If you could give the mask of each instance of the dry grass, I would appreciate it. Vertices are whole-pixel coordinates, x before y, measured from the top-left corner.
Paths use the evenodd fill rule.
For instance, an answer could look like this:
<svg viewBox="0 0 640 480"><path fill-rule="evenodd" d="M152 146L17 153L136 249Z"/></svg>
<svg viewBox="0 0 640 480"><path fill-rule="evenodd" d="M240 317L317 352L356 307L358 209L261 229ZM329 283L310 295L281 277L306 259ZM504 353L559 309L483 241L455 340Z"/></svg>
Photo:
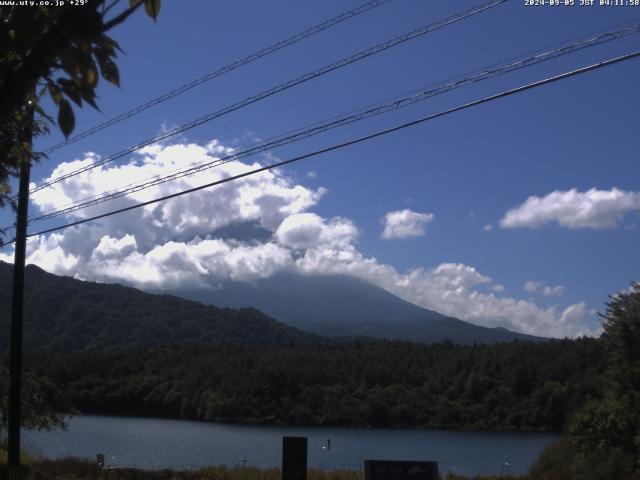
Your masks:
<svg viewBox="0 0 640 480"><path fill-rule="evenodd" d="M54 460L41 460L31 459L25 463L25 480L185 480L281 480L281 469L262 469L251 467L244 468L240 467L229 468L224 466L214 466L190 470L145 470L130 468L100 468L93 462L85 460L69 458ZM327 471L315 469L309 469L307 480L363 480L360 472L352 470L337 470Z"/></svg>
<svg viewBox="0 0 640 480"><path fill-rule="evenodd" d="M216 466L190 470L144 470L129 468L111 468L101 469L93 461L71 458L52 460L43 460L35 458L30 458L25 460L25 480L281 480L281 473L279 469L268 469ZM362 472L354 470L329 470L309 469L307 480L362 480ZM452 474L442 477L446 480L501 480L508 477L488 476L466 477ZM508 476L512 480L529 480L529 477ZM0 475L0 480L6 477Z"/></svg>

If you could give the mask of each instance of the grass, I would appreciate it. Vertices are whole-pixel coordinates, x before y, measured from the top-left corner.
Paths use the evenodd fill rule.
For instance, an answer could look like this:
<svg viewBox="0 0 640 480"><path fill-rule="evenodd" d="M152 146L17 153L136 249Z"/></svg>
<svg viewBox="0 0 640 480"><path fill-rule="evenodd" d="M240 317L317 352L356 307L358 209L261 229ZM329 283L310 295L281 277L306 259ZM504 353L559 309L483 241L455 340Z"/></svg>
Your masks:
<svg viewBox="0 0 640 480"><path fill-rule="evenodd" d="M23 451L22 449L20 457L21 459L21 463L25 464L29 464L35 460L35 457ZM0 449L0 465L6 465L8 459L8 455L7 451L1 448Z"/></svg>
<svg viewBox="0 0 640 480"><path fill-rule="evenodd" d="M95 462L82 459L68 458L53 460L45 460L34 458L26 458L23 479L28 480L198 480L281 480L281 469L263 469L252 467L237 467L213 466L190 470L143 470L131 468L103 469L97 466ZM352 470L330 470L308 469L307 480L363 480L361 471ZM514 480L529 480L529 477L508 476L510 477L488 476L465 477L453 474L444 475L442 480L500 480L507 478ZM0 479L6 478L0 475Z"/></svg>

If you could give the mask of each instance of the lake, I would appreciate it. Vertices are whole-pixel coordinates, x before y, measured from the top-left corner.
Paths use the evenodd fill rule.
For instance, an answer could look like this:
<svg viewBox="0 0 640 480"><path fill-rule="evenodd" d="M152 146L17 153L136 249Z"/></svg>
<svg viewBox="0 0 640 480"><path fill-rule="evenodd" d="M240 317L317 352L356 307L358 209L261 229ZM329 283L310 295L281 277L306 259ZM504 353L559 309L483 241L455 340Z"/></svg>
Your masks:
<svg viewBox="0 0 640 480"><path fill-rule="evenodd" d="M220 464L234 466L281 467L282 436L308 436L309 466L324 469L361 469L363 459L438 460L441 473L451 471L462 474L500 474L505 462L509 463L511 473L526 472L542 449L559 438L558 434L471 432L436 430L375 429L312 427L280 427L237 425L161 419L82 415L70 418L68 431L41 432L25 430L22 435L23 449L51 458L71 456L95 459L97 453L104 453L107 465L125 465L143 468L186 468ZM331 448L327 449L329 438Z"/></svg>

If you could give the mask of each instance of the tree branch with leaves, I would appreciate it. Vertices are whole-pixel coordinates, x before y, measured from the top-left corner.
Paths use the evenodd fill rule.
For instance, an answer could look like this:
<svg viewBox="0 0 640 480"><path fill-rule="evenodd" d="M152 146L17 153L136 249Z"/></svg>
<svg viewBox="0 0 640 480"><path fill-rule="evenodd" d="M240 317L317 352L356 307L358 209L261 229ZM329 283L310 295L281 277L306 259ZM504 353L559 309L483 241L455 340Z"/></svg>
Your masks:
<svg viewBox="0 0 640 480"><path fill-rule="evenodd" d="M106 34L141 8L155 21L160 11L160 0L129 0L128 4L119 0L91 0L82 5L66 5L54 8L43 6L0 6L0 119L0 207L12 204L11 177L17 176L23 162L37 162L44 154L32 151L30 142L25 142L25 129L32 129L33 136L47 134L54 118L65 137L69 136L75 128L74 105L81 109L85 102L95 109L99 109L96 99L96 90L100 77L116 86L120 86L120 78L116 60L118 52L122 52L117 42ZM56 112L46 112L40 104L47 95L55 105ZM32 109L36 115L32 126L31 121Z"/></svg>

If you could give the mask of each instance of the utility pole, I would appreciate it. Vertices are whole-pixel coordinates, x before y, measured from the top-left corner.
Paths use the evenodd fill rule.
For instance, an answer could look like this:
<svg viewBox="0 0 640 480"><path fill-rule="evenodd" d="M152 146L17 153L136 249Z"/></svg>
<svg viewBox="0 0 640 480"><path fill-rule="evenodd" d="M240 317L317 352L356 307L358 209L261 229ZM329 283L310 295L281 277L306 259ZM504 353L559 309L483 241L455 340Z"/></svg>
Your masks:
<svg viewBox="0 0 640 480"><path fill-rule="evenodd" d="M29 100L29 119L25 131L24 143L28 146L26 157L20 167L18 202L16 220L15 250L14 261L11 312L10 345L9 369L10 373L9 399L8 440L8 468L9 480L21 480L20 447L20 437L22 370L22 351L24 280L29 191L29 184L33 127L33 100Z"/></svg>

